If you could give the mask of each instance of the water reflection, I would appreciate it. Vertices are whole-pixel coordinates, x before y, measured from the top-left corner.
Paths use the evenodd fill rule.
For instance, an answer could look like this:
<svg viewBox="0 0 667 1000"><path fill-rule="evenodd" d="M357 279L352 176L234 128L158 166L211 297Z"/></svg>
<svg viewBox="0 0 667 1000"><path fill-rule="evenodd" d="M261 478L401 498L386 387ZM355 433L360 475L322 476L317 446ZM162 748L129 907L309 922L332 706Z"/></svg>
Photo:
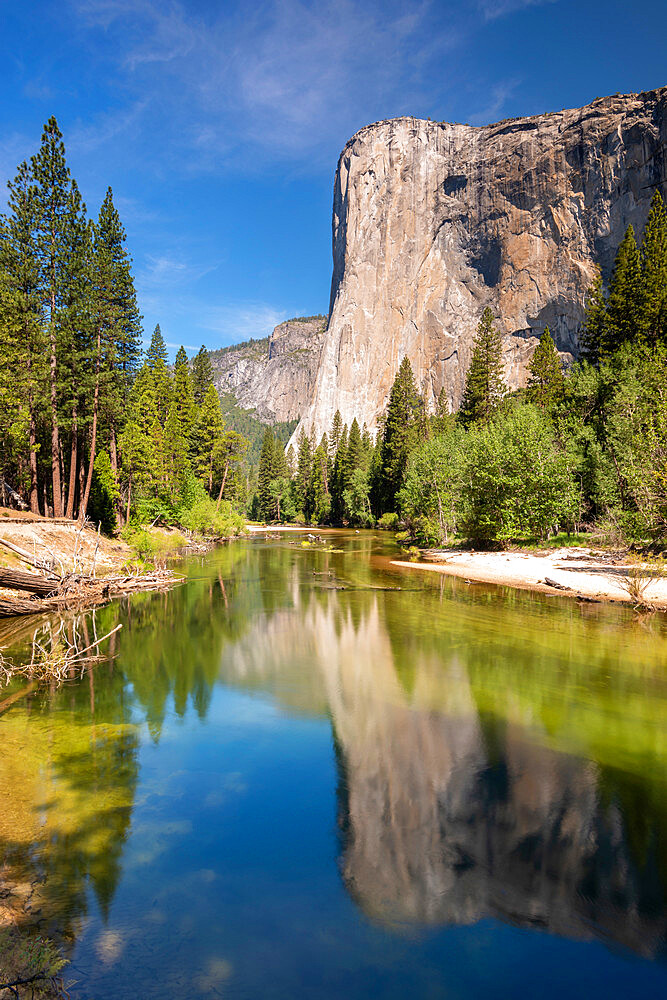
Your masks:
<svg viewBox="0 0 667 1000"><path fill-rule="evenodd" d="M593 649L586 640L601 624L585 620L576 606L557 608L554 634L545 636L545 603L525 607L519 634L509 633L506 612L496 597L481 615L473 600L463 609L430 588L404 608L407 595L360 593L300 594L292 587L292 606L264 618L247 637L224 651L220 670L225 680L271 690L292 708L301 708L308 693L311 711L325 707L331 717L339 776L338 794L342 876L350 894L371 918L390 924L467 924L489 917L577 938L596 936L651 957L664 952L667 905L664 707L666 688L658 661L654 677L640 655L652 647L662 660L664 637L649 632L629 661L624 622L609 618ZM642 689L647 682L655 702L649 703Z"/></svg>
<svg viewBox="0 0 667 1000"><path fill-rule="evenodd" d="M580 940L595 938L649 958L665 957L667 865L667 646L661 618L639 627L624 611L464 586L454 581L394 573L384 562L376 535L347 535L342 554L302 548L299 541L238 543L189 564L189 584L168 595L143 595L96 613L99 635L122 623L114 655L83 679L56 692L2 692L15 700L0 712L0 848L6 882L33 886L25 920L85 941L93 900L104 925L124 884L123 907L134 933L99 927L91 953L116 971L122 940L132 941L123 955L144 964L148 923L152 961L157 970L174 960L173 927L187 927L191 942L236 913L232 903L216 895L216 881L230 853L266 816L239 818L239 826L205 833L205 859L187 856L209 821L211 803L226 800L235 757L219 759L216 741L233 720L213 711L217 695L232 688L269 698L295 720L330 720L338 788L323 776L321 792L338 820L337 856L322 858L323 867L338 864L342 883L356 906L382 928L471 925L487 917ZM274 787L265 809L293 794L293 774L274 760L262 764ZM186 815L186 800L168 793L175 785L190 792L201 785L204 805ZM262 910L256 860L245 859L233 878L252 883ZM155 901L137 915L133 887L149 885ZM177 744L163 739L172 719L184 726ZM265 857L262 880L270 885L272 857ZM340 961L341 940L331 945L333 963ZM182 846L172 855L166 844L174 840ZM166 904L171 889L179 901Z"/></svg>

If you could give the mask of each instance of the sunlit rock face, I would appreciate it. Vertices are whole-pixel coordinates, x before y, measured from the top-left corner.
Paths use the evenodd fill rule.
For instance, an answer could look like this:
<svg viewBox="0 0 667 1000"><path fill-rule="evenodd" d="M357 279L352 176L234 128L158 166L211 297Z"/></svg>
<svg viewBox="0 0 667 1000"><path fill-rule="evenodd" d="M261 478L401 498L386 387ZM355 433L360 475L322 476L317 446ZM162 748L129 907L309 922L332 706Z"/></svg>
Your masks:
<svg viewBox="0 0 667 1000"><path fill-rule="evenodd" d="M295 420L305 413L312 401L326 322L321 316L310 319L285 321L276 327L267 340L262 340L210 353L214 376L214 383L219 392L233 392L240 407L255 410L259 419L271 423Z"/></svg>
<svg viewBox="0 0 667 1000"><path fill-rule="evenodd" d="M452 409L459 404L475 331L484 307L492 308L503 336L507 381L514 387L525 381L527 364L546 324L565 359L576 355L585 297L598 262L608 278L618 244L630 222L641 234L655 188L667 195L667 88L647 93L598 99L585 108L507 121L481 128L407 118L378 122L359 131L343 149L335 175L333 215L333 271L329 324L322 350L312 407L302 415L305 430L315 429L316 438L329 429L337 408L348 425L354 417L376 428L402 356L407 355L431 410L443 386Z"/></svg>

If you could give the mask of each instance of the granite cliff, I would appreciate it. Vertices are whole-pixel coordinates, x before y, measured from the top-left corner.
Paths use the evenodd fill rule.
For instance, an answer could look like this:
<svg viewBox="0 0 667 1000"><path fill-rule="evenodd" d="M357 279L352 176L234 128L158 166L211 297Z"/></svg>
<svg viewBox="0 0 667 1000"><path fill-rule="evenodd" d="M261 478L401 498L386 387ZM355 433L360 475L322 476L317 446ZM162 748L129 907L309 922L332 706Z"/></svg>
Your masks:
<svg viewBox="0 0 667 1000"><path fill-rule="evenodd" d="M219 393L232 392L239 406L255 411L258 420L270 424L298 419L307 410L312 398L327 317L316 316L289 320L277 325L269 337L210 352L215 385Z"/></svg>
<svg viewBox="0 0 667 1000"><path fill-rule="evenodd" d="M584 108L511 120L480 127L403 118L379 122L362 129L345 145L335 174L333 216L333 270L329 322L323 343L312 404L302 415L302 426L318 435L329 428L337 408L348 423L355 416L375 429L401 358L407 353L430 409L444 386L451 408L459 404L475 331L484 306L491 306L503 336L508 384L520 385L539 335L548 323L564 359L576 356L585 298L597 262L608 278L618 245L628 224L642 232L653 193L658 186L667 197L667 87L651 92L600 98Z"/></svg>

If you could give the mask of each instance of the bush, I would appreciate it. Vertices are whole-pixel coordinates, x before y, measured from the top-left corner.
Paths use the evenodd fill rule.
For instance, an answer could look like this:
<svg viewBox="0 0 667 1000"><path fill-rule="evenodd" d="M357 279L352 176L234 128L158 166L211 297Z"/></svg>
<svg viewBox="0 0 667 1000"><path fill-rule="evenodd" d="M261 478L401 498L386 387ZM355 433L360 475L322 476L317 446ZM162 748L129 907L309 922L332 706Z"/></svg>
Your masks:
<svg viewBox="0 0 667 1000"><path fill-rule="evenodd" d="M206 494L196 500L192 507L179 513L179 521L183 528L189 531L220 538L241 534L245 527L244 519L234 510L228 501L221 501L219 505Z"/></svg>
<svg viewBox="0 0 667 1000"><path fill-rule="evenodd" d="M385 512L379 519L377 523L377 527L383 530L394 531L398 530L399 524L399 517L397 513L393 512Z"/></svg>
<svg viewBox="0 0 667 1000"><path fill-rule="evenodd" d="M461 527L467 537L480 542L505 541L530 535L543 540L562 527L570 527L580 506L579 491L572 478L566 453L557 445L550 420L533 406L522 403L508 414L487 425L475 425L469 430L465 444L465 464L462 472L459 516Z"/></svg>

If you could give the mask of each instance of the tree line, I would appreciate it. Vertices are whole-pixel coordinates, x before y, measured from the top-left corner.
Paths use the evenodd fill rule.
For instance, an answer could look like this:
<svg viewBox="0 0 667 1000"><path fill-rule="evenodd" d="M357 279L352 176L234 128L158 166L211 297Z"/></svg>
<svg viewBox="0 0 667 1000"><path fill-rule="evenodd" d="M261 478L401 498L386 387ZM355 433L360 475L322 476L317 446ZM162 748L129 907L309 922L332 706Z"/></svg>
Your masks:
<svg viewBox="0 0 667 1000"><path fill-rule="evenodd" d="M182 347L171 367L159 325L144 356L142 349L142 328L124 230L109 187L96 219L91 219L67 164L63 137L53 116L44 126L37 154L19 165L15 179L9 182L8 211L0 217L0 389L0 502L6 502L9 491L25 499L32 512L59 517L92 517L110 531L132 518L144 520L161 516L185 524L230 516L232 502L244 510L248 483L240 470L248 442L224 424L207 351L203 347L190 365Z"/></svg>
<svg viewBox="0 0 667 1000"><path fill-rule="evenodd" d="M455 537L488 543L530 538L544 539L557 532L596 527L627 539L661 540L667 537L667 213L659 192L655 192L640 247L630 226L617 252L612 276L607 290L598 271L587 300L580 359L565 370L547 326L529 364L528 385L510 392L505 381L501 336L490 308L481 314L459 411L451 414L442 392L434 415L428 415L407 357L400 364L376 440L354 420L348 429L337 412L330 431L318 442L301 433L296 454L290 449L286 456L267 430L260 460L254 514L268 520L304 520L314 524L395 525L401 520L411 536L423 544L442 544Z"/></svg>

